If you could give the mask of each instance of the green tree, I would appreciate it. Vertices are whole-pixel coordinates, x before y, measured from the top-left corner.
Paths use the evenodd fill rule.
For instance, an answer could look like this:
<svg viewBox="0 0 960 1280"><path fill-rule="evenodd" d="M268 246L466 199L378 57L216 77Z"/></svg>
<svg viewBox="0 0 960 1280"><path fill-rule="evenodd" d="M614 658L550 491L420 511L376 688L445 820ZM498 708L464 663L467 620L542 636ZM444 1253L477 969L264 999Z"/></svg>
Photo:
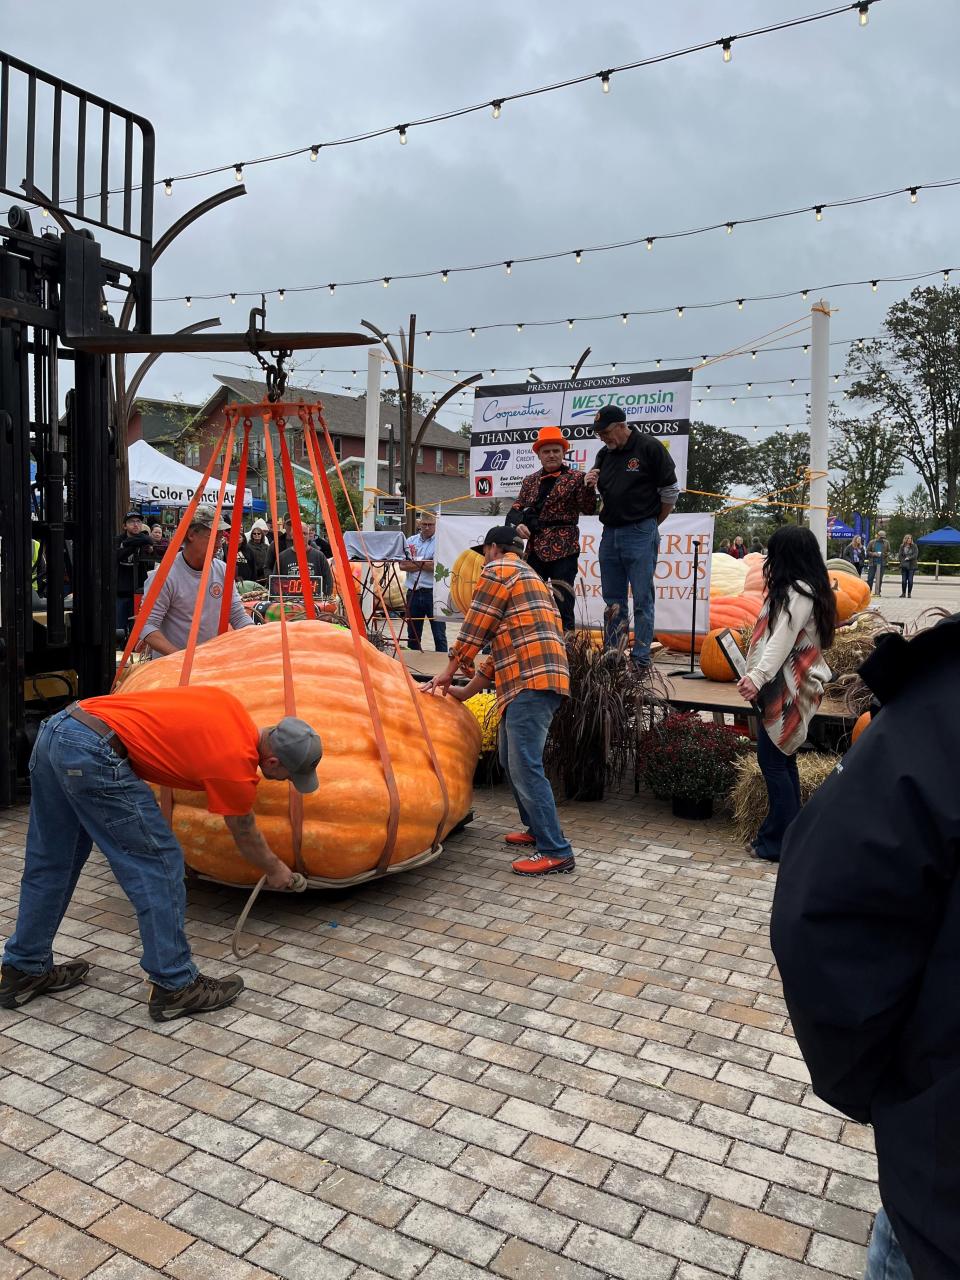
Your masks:
<svg viewBox="0 0 960 1280"><path fill-rule="evenodd" d="M796 506L765 505L762 501L754 505L758 511L767 511L774 526L790 523L803 523L805 515L802 506L809 501L809 486L803 478L809 465L810 438L808 432L790 431L777 431L770 434L750 450L748 475L744 476L744 482L752 484L758 495L770 495L770 503L800 504Z"/></svg>
<svg viewBox="0 0 960 1280"><path fill-rule="evenodd" d="M900 433L878 412L863 420L833 412L830 423L829 478L829 500L831 509L848 519L858 512L865 516L875 517L881 505L881 500L892 478L902 473L902 443Z"/></svg>
<svg viewBox="0 0 960 1280"><path fill-rule="evenodd" d="M431 407L431 399L417 392L413 392L412 399L413 411L423 417L427 415ZM399 395L397 389L382 389L381 394L381 403L397 406L399 402Z"/></svg>
<svg viewBox="0 0 960 1280"><path fill-rule="evenodd" d="M919 287L888 309L881 338L851 350L846 369L857 377L848 394L872 406L885 423L901 437L903 454L916 469L927 492L932 513L939 523L955 521L960 503L960 287Z"/></svg>
<svg viewBox="0 0 960 1280"><path fill-rule="evenodd" d="M681 494L676 508L677 512L714 511L726 505L725 497L707 497L703 494L728 495L735 486L744 484L749 470L750 447L747 441L734 433L714 425L693 421L691 425L687 472L687 491Z"/></svg>

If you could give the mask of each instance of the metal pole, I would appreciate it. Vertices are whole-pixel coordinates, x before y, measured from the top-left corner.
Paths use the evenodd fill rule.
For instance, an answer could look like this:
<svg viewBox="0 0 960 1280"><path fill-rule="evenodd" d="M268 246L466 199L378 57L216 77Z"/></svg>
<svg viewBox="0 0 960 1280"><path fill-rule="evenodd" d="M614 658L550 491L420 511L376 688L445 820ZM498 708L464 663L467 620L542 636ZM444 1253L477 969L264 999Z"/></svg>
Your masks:
<svg viewBox="0 0 960 1280"><path fill-rule="evenodd" d="M822 554L826 560L827 508L828 488L828 410L830 310L826 300L822 299L811 308L810 458L811 468L809 526L816 537Z"/></svg>
<svg viewBox="0 0 960 1280"><path fill-rule="evenodd" d="M366 395L364 473L362 500L363 517L362 526L364 530L375 530L375 494L373 490L379 487L379 441L380 419L381 358L379 349L371 347L368 351L368 362Z"/></svg>
<svg viewBox="0 0 960 1280"><path fill-rule="evenodd" d="M693 583L692 598L691 633L690 670L682 675L682 679L706 679L701 672L696 671L696 656L695 647L699 582L699 567L700 541L699 537L693 542L693 560L692 579Z"/></svg>

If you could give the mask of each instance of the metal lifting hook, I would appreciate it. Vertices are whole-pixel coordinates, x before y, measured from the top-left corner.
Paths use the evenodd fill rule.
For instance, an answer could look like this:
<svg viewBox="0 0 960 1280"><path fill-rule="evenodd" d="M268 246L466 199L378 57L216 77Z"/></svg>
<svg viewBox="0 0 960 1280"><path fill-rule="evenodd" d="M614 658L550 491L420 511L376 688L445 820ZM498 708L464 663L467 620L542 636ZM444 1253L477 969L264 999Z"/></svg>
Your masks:
<svg viewBox="0 0 960 1280"><path fill-rule="evenodd" d="M258 342L266 333L266 306L265 295L261 294L261 305L250 309L247 337L251 353L263 369L266 381L268 402L274 403L282 399L287 385L288 373L283 366L293 352L283 348L270 352L275 363L268 362L261 352ZM258 328L257 321L258 316L262 322Z"/></svg>

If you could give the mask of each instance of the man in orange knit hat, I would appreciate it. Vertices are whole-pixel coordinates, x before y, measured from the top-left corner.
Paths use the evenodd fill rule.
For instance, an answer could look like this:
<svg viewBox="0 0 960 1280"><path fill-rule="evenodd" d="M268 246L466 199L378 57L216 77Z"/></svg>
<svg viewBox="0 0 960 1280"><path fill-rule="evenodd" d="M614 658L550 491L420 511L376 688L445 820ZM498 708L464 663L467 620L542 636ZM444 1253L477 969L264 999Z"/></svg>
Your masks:
<svg viewBox="0 0 960 1280"><path fill-rule="evenodd" d="M527 540L526 557L528 564L552 587L558 606L564 631L571 632L574 628L574 586L578 570L580 547L578 522L580 514L593 514L597 508L597 491L585 486L585 473L568 466L564 459L569 446L559 426L545 426L540 429L532 447L541 465L540 469L525 478L515 502L506 515L506 524L515 527L521 537Z"/></svg>
<svg viewBox="0 0 960 1280"><path fill-rule="evenodd" d="M237 974L218 981L197 972L185 933L184 856L147 783L206 793L209 812L222 815L242 857L262 871L270 888L302 892L307 880L277 859L257 827L253 809L259 777L290 782L301 794L315 791L322 748L318 735L304 721L288 716L272 726L258 729L239 700L227 690L198 685L94 697L73 704L43 723L30 760L31 806L17 925L4 950L0 976L0 1008L18 1008L40 995L67 990L82 981L90 966L84 961L53 964L53 941L95 840L136 912L143 950L141 963L152 984L148 1012L157 1022L214 1010L232 1003L245 985Z"/></svg>

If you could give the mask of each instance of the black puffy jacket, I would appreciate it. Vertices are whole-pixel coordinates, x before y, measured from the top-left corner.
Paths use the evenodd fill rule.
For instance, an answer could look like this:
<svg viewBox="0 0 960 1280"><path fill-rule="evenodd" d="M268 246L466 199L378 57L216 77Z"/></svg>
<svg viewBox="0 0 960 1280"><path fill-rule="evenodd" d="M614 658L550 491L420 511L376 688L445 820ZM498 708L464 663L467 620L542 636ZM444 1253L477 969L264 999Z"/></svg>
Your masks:
<svg viewBox="0 0 960 1280"><path fill-rule="evenodd" d="M960 619L960 614L908 641L897 635L883 640L861 671L883 708L791 826L783 851L772 917L772 940L794 1029L818 1095L841 1112L874 1126L882 1200L916 1280L956 1280L960 1273L960 761Z"/></svg>

